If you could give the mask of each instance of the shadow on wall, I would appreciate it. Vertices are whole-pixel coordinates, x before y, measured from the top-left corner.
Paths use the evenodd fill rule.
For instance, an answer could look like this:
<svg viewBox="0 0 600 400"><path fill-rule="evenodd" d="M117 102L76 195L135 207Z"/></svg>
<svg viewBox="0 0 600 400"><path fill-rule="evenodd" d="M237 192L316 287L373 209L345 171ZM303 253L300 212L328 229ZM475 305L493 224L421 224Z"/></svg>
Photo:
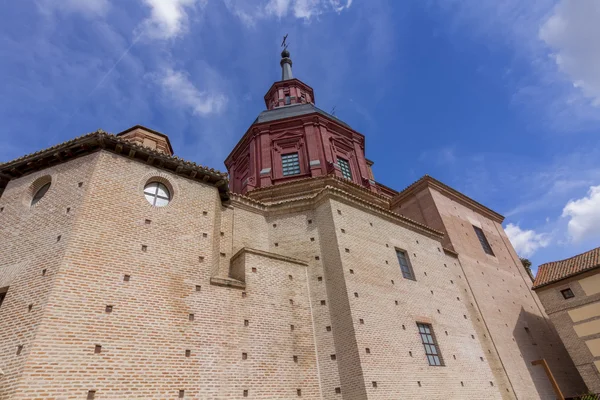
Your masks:
<svg viewBox="0 0 600 400"><path fill-rule="evenodd" d="M541 399L557 399L551 381L542 365L532 365L533 361L545 359L564 397L573 397L586 392L586 387L573 362L561 341L552 323L537 315L531 313L522 308L512 335L518 346L523 359L528 369L537 391Z"/></svg>

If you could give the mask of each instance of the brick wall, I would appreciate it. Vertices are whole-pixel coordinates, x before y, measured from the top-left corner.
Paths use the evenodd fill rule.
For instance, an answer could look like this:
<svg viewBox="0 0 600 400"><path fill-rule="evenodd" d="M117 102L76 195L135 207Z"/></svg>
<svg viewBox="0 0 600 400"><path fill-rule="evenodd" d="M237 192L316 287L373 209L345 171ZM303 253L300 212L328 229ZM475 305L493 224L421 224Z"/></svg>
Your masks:
<svg viewBox="0 0 600 400"><path fill-rule="evenodd" d="M0 244L0 287L11 286L0 312L0 358L6 376L0 380L0 396L13 399L53 398L94 399L246 398L379 399L515 398L553 398L544 372L529 366L532 359L546 357L562 386L577 385L550 328L509 246L501 227L451 203L433 192L427 210L436 210L460 256L455 258L442 250L442 238L342 192L325 189L320 194L288 196L287 201L266 206L240 197L223 206L216 189L107 152L100 152L11 181L0 202L0 228L7 239ZM416 322L431 323L445 366L429 367ZM143 197L144 184L156 178L168 185L174 197L168 207L154 208ZM57 179L44 199L33 209L23 203L32 182L47 173ZM496 253L495 260L484 256L467 217L479 219ZM403 279L395 249L405 250L414 270L416 280ZM522 328L527 324L538 344L534 346ZM18 343L26 344L20 355L15 355ZM549 355L562 357L554 362Z"/></svg>
<svg viewBox="0 0 600 400"><path fill-rule="evenodd" d="M89 190L89 183L98 155L90 155L67 164L63 164L11 181L0 199L0 266L0 288L8 288L8 292L0 310L0 367L5 375L0 377L0 399L16 398L19 388L41 383L35 376L27 381L23 376L30 362L37 357L39 333L45 322L49 320L53 305L49 301L49 293L58 283L67 247L72 240L73 226L78 217L85 195ZM36 205L30 206L36 182L46 182L49 176L51 185L45 196ZM21 352L16 354L21 345Z"/></svg>
<svg viewBox="0 0 600 400"><path fill-rule="evenodd" d="M578 370L589 390L595 393L600 393L600 373L594 364L598 357L594 357L587 345L586 341L600 338L600 332L593 333L580 337L575 330L575 324L568 311L600 302L600 293L586 295L578 280L599 274L598 270L594 270L587 273L578 275L538 289L536 291L544 307L555 327ZM575 297L565 300L560 291L570 287ZM600 320L600 316L596 316L577 322L579 324Z"/></svg>
<svg viewBox="0 0 600 400"><path fill-rule="evenodd" d="M435 209L430 207L431 200L425 203L422 219L436 221L439 214L443 222L442 228L451 242L454 250L459 253L459 263L465 283L474 298L470 311L475 315L480 314L481 325L477 325L479 337L485 342L488 349L487 357L496 377L510 398L555 398L551 384L541 366L532 366L531 362L540 359L546 359L564 395L577 395L585 390L581 379L535 294L531 289L532 282L522 266L500 223L489 218L460 202L455 201L435 189L427 188L410 200L418 202L422 199L434 200ZM494 252L494 257L485 253L474 230L474 225L482 229ZM407 201L408 207L401 206L398 212L415 214L415 205Z"/></svg>

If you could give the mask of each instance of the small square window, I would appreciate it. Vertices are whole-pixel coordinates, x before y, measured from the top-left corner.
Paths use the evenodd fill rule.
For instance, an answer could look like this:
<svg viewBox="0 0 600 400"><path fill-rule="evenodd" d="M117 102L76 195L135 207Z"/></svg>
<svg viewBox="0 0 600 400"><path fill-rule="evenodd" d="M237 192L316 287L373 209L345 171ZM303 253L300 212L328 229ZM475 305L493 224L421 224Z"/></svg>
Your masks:
<svg viewBox="0 0 600 400"><path fill-rule="evenodd" d="M560 291L564 299L569 299L575 297L574 294L570 288L568 288Z"/></svg>
<svg viewBox="0 0 600 400"><path fill-rule="evenodd" d="M300 171L299 157L298 153L291 153L289 154L285 154L281 156L283 176L288 176L293 175L300 174L301 170Z"/></svg>
<svg viewBox="0 0 600 400"><path fill-rule="evenodd" d="M396 250L398 261L401 268L401 271L404 278L407 279L415 280L414 273L414 272L410 263L408 259L407 253L401 250Z"/></svg>
<svg viewBox="0 0 600 400"><path fill-rule="evenodd" d="M345 179L352 180L352 175L349 162L347 160L340 158L338 158L338 164L340 168L342 175Z"/></svg>

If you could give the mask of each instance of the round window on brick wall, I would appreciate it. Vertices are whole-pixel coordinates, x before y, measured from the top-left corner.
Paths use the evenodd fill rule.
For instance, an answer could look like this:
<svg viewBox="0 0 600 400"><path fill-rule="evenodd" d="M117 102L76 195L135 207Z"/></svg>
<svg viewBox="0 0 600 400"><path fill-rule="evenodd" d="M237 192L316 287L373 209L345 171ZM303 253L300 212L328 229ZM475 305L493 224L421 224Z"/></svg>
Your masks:
<svg viewBox="0 0 600 400"><path fill-rule="evenodd" d="M158 207L163 207L169 204L171 200L171 192L168 187L164 183L157 181L150 181L144 188L144 195L147 201L152 205Z"/></svg>
<svg viewBox="0 0 600 400"><path fill-rule="evenodd" d="M30 205L35 206L46 194L51 186L51 176L45 176L36 180L32 185L30 189L31 201Z"/></svg>

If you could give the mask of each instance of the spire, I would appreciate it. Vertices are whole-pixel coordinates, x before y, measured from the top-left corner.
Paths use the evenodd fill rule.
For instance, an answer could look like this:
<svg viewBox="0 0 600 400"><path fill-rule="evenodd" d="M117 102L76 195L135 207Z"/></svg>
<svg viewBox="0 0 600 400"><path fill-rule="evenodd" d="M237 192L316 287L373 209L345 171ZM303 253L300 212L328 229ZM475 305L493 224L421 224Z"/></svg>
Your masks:
<svg viewBox="0 0 600 400"><path fill-rule="evenodd" d="M281 58L280 64L282 68L282 81L293 79L292 70L292 60L288 57L290 57L290 52L285 47L281 54L282 60Z"/></svg>

